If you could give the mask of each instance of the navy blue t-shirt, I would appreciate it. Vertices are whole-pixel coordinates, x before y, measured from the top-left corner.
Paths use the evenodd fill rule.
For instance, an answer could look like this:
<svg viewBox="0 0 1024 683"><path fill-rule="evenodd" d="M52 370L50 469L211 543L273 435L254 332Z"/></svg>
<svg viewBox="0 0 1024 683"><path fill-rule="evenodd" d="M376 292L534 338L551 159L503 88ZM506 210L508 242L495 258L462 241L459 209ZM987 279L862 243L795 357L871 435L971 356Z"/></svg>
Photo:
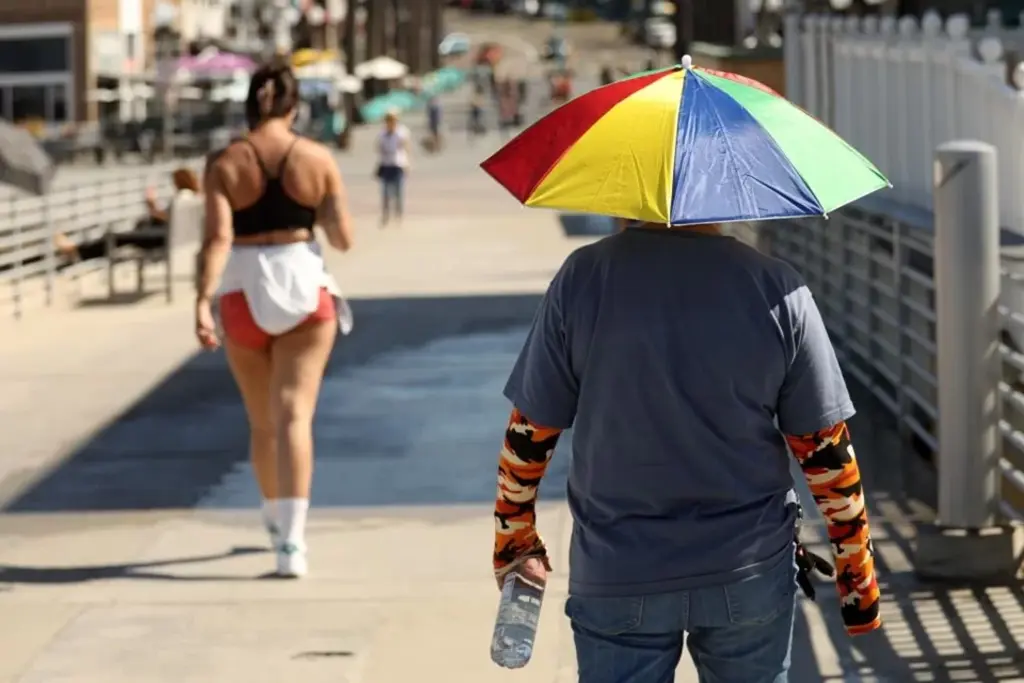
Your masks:
<svg viewBox="0 0 1024 683"><path fill-rule="evenodd" d="M792 268L731 238L682 229L632 228L575 251L563 264L542 301L524 347L505 388L505 394L529 420L548 427L574 428L568 494L574 525L570 555L570 592L581 596L643 595L725 583L756 572L792 544L796 510L786 502L792 488L788 451L782 434L807 435L853 416L854 410L820 314L806 285Z"/></svg>

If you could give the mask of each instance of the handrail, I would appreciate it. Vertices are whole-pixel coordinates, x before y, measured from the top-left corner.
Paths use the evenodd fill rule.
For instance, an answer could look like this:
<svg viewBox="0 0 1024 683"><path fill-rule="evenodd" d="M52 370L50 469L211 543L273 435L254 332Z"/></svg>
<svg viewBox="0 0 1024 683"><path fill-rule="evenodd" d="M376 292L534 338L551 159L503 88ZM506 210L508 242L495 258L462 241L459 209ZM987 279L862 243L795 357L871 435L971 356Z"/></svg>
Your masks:
<svg viewBox="0 0 1024 683"><path fill-rule="evenodd" d="M146 215L145 192L148 187L153 187L160 202L168 202L172 194L170 175L176 169L184 166L197 171L201 170L201 159L170 162L107 174L92 182L61 188L41 197L10 196L0 199L0 310L7 308L18 318L39 298L48 306L54 302L55 285L62 261L53 244L58 233L74 243L101 239L108 230L126 230ZM102 267L104 263L98 260L63 272L72 279Z"/></svg>

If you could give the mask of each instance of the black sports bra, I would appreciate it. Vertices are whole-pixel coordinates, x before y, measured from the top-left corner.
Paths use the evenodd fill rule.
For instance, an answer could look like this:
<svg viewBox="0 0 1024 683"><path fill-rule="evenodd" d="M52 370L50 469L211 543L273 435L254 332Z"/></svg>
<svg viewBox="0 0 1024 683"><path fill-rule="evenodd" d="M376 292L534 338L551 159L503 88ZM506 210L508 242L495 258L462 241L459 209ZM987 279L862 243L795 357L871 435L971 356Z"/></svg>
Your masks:
<svg viewBox="0 0 1024 683"><path fill-rule="evenodd" d="M265 180L264 191L252 205L233 211L233 221L235 236L251 236L283 230L313 229L316 219L316 209L303 205L288 195L282 184L282 174L286 166L288 158L298 139L297 137L289 147L282 160L276 174L271 174L266 167L255 145L249 139L245 140L252 148Z"/></svg>

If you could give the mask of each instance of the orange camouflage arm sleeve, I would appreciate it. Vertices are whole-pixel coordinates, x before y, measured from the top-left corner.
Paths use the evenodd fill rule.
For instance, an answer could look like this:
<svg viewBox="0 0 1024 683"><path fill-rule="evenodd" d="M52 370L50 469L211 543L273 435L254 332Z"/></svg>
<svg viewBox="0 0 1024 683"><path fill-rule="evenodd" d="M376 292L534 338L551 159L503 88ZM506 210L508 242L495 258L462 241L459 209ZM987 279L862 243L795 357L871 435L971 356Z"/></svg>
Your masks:
<svg viewBox="0 0 1024 683"><path fill-rule="evenodd" d="M786 436L787 441L802 470L818 508L825 518L836 567L836 581L840 599L842 617L849 635L857 635L873 631L881 626L879 589L874 566L874 551L871 539L865 499L859 470L846 422L806 436Z"/></svg>
<svg viewBox="0 0 1024 683"><path fill-rule="evenodd" d="M499 460L497 495L495 509L495 540L493 560L495 573L499 575L511 564L521 557L546 554L545 546L536 529L536 504L538 488L562 431L537 425L526 418L517 408L511 414Z"/></svg>

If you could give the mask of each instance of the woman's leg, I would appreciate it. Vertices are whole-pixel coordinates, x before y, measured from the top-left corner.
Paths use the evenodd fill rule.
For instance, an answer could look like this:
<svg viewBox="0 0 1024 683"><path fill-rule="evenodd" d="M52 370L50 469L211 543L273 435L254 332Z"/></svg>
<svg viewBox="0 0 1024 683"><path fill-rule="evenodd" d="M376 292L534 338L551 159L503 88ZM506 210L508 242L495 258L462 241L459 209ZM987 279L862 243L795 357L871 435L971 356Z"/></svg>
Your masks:
<svg viewBox="0 0 1024 683"><path fill-rule="evenodd" d="M223 342L229 366L241 394L250 427L250 459L261 494L263 521L274 545L279 543L279 525L277 511L277 500L280 496L278 486L276 433L270 397L271 379L271 356L268 348L257 348L239 343L228 334Z"/></svg>
<svg viewBox="0 0 1024 683"><path fill-rule="evenodd" d="M312 424L324 371L337 333L337 321L333 315L328 319L314 319L279 337L272 343L271 402L274 416L278 448L278 480L280 497L278 507L281 522L282 544L278 556L278 572L283 575L300 576L306 574L305 545L305 526L313 469L313 443Z"/></svg>
<svg viewBox="0 0 1024 683"><path fill-rule="evenodd" d="M396 216L400 223L404 214L404 192L405 168L398 168L396 171L393 186L393 196Z"/></svg>
<svg viewBox="0 0 1024 683"><path fill-rule="evenodd" d="M381 186L382 208L381 221L381 225L384 226L389 222L390 215L391 195L390 187L391 183L390 177L387 174L387 169L384 169L380 178Z"/></svg>

